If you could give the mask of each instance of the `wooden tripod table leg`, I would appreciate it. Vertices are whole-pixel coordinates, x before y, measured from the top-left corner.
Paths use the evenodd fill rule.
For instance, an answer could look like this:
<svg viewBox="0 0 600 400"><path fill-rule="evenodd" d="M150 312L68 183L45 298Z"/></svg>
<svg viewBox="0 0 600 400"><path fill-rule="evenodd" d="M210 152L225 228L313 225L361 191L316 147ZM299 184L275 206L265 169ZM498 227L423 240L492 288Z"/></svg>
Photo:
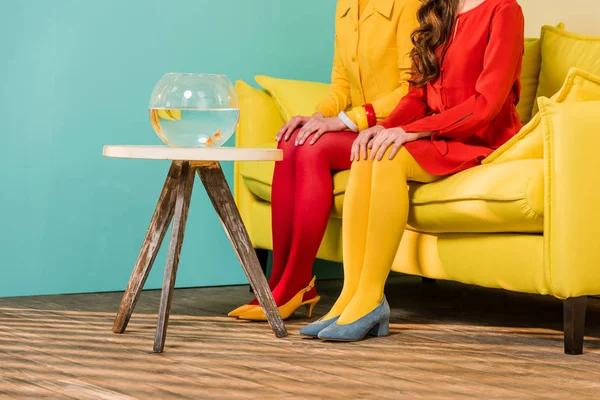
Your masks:
<svg viewBox="0 0 600 400"><path fill-rule="evenodd" d="M154 352L159 353L163 351L164 347L169 316L176 278L181 249L183 241L195 174L194 168L187 161L183 163L177 187L177 193L174 212L172 229L161 296L158 318L157 329L154 344Z"/></svg>
<svg viewBox="0 0 600 400"><path fill-rule="evenodd" d="M182 165L182 161L176 161L172 163L144 240L126 290L123 297L113 325L113 333L123 333L127 326L136 304L142 291L143 287L157 255L172 218L175 201L177 184L181 173Z"/></svg>
<svg viewBox="0 0 600 400"><path fill-rule="evenodd" d="M216 211L219 216L250 283L272 329L277 337L287 337L287 331L259 263L257 256L241 218L219 162L212 162L207 164L198 165L198 173L202 181Z"/></svg>

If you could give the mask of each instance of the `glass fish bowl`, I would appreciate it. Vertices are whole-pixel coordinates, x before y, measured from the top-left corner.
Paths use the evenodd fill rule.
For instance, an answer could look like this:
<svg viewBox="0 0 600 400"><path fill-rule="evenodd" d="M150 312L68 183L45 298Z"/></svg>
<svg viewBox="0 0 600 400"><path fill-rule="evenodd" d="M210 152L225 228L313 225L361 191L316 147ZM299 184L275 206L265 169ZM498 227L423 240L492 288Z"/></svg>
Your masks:
<svg viewBox="0 0 600 400"><path fill-rule="evenodd" d="M158 81L153 90L149 106L151 123L155 132L165 144L174 147L217 147L222 145L233 135L239 119L239 103L235 88L225 75L193 73L167 73Z"/></svg>

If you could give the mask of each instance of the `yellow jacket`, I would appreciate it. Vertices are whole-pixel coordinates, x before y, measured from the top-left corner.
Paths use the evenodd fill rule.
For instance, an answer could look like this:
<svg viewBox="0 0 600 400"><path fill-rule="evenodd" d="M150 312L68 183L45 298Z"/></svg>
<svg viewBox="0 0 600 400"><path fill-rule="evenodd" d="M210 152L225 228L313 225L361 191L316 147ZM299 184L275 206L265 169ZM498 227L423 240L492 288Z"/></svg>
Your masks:
<svg viewBox="0 0 600 400"><path fill-rule="evenodd" d="M403 96L408 93L411 67L409 54L412 48L411 33L418 25L416 14L421 4L419 0L370 0L358 19L359 0L339 0L337 4L334 57L330 92L327 98L317 106L317 111L328 117L336 116L340 111L349 110L348 115L362 130L368 127L365 111L361 106L366 103L372 103L379 121L388 116Z"/></svg>

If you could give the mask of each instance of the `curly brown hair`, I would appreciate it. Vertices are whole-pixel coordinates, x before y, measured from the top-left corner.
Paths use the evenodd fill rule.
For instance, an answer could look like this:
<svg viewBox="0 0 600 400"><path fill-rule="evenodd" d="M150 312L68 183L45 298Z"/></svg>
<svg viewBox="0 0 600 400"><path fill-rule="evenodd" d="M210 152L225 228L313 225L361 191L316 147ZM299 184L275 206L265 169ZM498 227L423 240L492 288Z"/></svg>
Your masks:
<svg viewBox="0 0 600 400"><path fill-rule="evenodd" d="M420 26L412 33L411 38L414 47L410 53L413 66L413 75L411 81L412 84L418 87L423 87L429 82L438 78L440 74L440 64L436 50L447 44L450 37L455 18L459 0L422 0L422 4L418 11L417 16Z"/></svg>

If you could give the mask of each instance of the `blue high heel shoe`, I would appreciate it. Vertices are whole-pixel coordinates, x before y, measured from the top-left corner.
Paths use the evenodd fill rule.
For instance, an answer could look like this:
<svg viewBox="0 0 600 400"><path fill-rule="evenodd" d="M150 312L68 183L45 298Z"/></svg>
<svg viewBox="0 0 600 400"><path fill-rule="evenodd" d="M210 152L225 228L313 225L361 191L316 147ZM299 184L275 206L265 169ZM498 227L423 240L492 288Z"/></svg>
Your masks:
<svg viewBox="0 0 600 400"><path fill-rule="evenodd" d="M339 316L332 318L324 321L318 320L314 322L307 325L300 329L299 333L303 335L312 337L317 338L319 333L324 329L333 324L339 319Z"/></svg>
<svg viewBox="0 0 600 400"><path fill-rule="evenodd" d="M360 319L349 324L341 325L337 323L331 325L319 332L318 337L323 340L332 341L344 341L349 342L362 340L366 336L384 336L389 334L389 326L390 308L385 296L381 303L372 311Z"/></svg>

